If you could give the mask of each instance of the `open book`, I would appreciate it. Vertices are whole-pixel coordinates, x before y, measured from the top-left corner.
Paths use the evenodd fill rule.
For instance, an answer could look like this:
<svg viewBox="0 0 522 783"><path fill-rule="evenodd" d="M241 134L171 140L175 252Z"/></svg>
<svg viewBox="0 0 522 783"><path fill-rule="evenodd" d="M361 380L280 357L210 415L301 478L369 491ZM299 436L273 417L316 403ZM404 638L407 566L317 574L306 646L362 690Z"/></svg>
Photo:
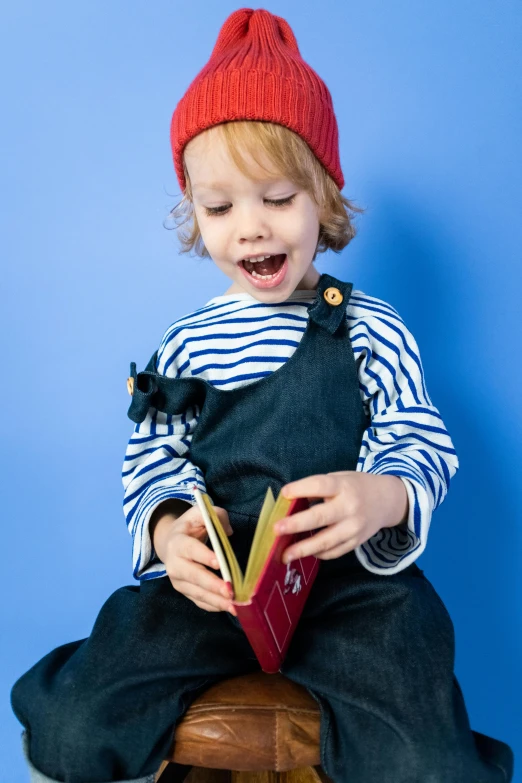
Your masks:
<svg viewBox="0 0 522 783"><path fill-rule="evenodd" d="M273 525L282 518L307 508L311 505L307 498L286 499L279 493L276 501L269 486L256 525L246 570L243 576L229 540L215 511L209 496L193 486L192 490L202 514L212 547L218 561L223 580L231 585L234 595L232 601L237 613L237 617L263 670L270 673L279 671L318 570L319 561L313 554L286 564L282 562L281 555L294 541L315 534L317 530L277 535Z"/></svg>

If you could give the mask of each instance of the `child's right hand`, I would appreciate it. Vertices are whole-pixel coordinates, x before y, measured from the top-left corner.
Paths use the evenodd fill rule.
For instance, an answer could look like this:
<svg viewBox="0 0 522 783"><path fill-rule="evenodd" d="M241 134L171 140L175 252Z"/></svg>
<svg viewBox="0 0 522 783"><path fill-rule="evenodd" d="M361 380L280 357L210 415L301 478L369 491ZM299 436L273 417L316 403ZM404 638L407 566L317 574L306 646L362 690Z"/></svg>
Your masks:
<svg viewBox="0 0 522 783"><path fill-rule="evenodd" d="M158 519L153 532L153 542L156 553L165 565L166 570L173 587L191 600L198 606L208 611L229 611L234 615L238 614L230 602L231 597L224 580L215 574L209 572L206 566L216 569L219 567L215 554L207 545L208 535L199 507L193 505L176 518L170 513L165 513ZM213 506L228 536L232 533L226 509Z"/></svg>

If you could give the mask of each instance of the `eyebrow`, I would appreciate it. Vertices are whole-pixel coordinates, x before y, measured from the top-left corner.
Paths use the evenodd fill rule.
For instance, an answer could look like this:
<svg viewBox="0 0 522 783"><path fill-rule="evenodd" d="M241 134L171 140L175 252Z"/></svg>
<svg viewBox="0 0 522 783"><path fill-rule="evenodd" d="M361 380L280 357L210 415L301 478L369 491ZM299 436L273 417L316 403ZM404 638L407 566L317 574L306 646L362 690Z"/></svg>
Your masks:
<svg viewBox="0 0 522 783"><path fill-rule="evenodd" d="M211 182L207 183L196 183L192 185L192 191L201 190L227 190L227 186L225 183L215 182ZM283 177L276 177L274 178L267 178L266 180L262 180L261 184L269 185L281 182L286 179Z"/></svg>
<svg viewBox="0 0 522 783"><path fill-rule="evenodd" d="M227 188L224 184L216 182L217 183L197 183L192 185L192 190L224 190Z"/></svg>

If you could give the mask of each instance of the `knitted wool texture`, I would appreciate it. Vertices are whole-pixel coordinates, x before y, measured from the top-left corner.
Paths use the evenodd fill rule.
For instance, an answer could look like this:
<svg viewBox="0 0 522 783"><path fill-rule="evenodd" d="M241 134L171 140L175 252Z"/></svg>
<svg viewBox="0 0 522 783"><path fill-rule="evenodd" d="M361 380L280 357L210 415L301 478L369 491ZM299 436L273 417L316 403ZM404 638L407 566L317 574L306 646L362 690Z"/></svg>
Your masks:
<svg viewBox="0 0 522 783"><path fill-rule="evenodd" d="M174 110L170 130L170 136L175 170L182 192L186 189L182 160L183 149L192 138L206 129L221 123L239 120L270 121L287 127L303 138L339 187L343 189L344 181L339 156L338 129L331 96L326 84L301 57L295 36L286 21L264 9L242 8L232 13L224 22L209 60L190 85Z"/></svg>

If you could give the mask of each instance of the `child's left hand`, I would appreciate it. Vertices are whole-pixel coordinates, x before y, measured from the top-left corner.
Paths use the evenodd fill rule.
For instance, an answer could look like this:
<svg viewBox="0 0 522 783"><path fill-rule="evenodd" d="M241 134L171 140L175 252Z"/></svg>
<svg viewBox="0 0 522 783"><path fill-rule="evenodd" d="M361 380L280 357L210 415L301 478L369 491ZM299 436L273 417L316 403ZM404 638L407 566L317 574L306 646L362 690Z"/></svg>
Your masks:
<svg viewBox="0 0 522 783"><path fill-rule="evenodd" d="M339 557L365 542L382 528L396 526L407 519L409 504L407 492L403 482L398 476L373 474L353 471L340 471L331 473L314 475L289 483L282 488L282 495L292 499L297 497L322 498L324 502L315 504L309 508L286 518L275 525L275 532L280 533L297 532L323 528L321 532L300 541L287 548L283 554L283 562L287 563L297 558L313 554L320 559L331 559Z"/></svg>

